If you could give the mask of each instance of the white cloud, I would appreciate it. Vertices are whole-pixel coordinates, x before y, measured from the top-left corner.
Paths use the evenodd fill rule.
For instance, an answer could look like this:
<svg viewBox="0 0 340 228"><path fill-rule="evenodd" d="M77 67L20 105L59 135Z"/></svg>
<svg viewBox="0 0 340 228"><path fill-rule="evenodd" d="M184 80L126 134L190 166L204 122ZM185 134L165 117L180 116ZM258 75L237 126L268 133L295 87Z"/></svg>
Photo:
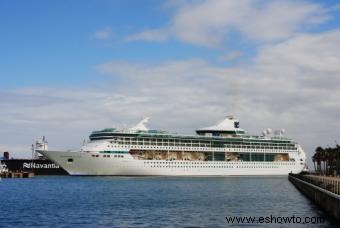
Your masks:
<svg viewBox="0 0 340 228"><path fill-rule="evenodd" d="M243 35L244 39L249 39L261 42L266 41L275 41L289 38L305 27L322 23L328 19L327 10L320 5L310 2L303 1L281 0L270 1L256 0L227 1L223 0L208 0L204 1L184 1L176 2L175 7L176 11L169 25L164 28L147 30L132 35L127 39L132 40L165 41L170 37L174 37L180 40L193 44L214 47L221 45L222 41L228 38L232 32L236 31Z"/></svg>
<svg viewBox="0 0 340 228"><path fill-rule="evenodd" d="M108 26L104 28L95 32L94 37L99 40L106 40L112 38L114 34L111 27Z"/></svg>
<svg viewBox="0 0 340 228"><path fill-rule="evenodd" d="M242 127L252 133L259 133L266 128L286 128L287 134L300 142L310 155L315 146L330 144L340 137L338 117L340 110L340 69L338 65L340 61L340 29L312 35L301 34L284 42L263 47L251 63L230 67L217 66L201 59L195 59L184 61L170 61L159 64L136 64L129 62L113 61L98 65L94 68L99 72L113 77L113 83L93 88L31 88L7 91L1 91L0 111L0 138L8 145L16 145L21 148L28 146L37 138L46 135L52 147L64 149L78 147L91 130L134 123L144 116L151 116L150 125L154 128L191 133L196 128L210 125L219 120L226 114L233 114L240 118ZM13 150L2 146L3 150Z"/></svg>
<svg viewBox="0 0 340 228"><path fill-rule="evenodd" d="M219 58L220 61L231 61L236 59L242 56L242 52L238 51L232 51L224 55Z"/></svg>
<svg viewBox="0 0 340 228"><path fill-rule="evenodd" d="M340 72L339 56L339 52L336 50L340 48L340 35L339 37L340 30L335 30L319 34L302 34L293 39L287 41L277 45L274 47L271 46L263 48L260 55L257 59L257 63L263 65L273 65L300 66L300 69L317 71L326 73L323 77L328 77L334 72ZM307 74L309 72L303 71Z"/></svg>
<svg viewBox="0 0 340 228"><path fill-rule="evenodd" d="M137 34L130 35L125 39L128 41L135 41L139 40L152 41L159 41L157 42L167 41L169 35L167 30L157 29L153 29L155 30L149 29L151 30L146 30L142 32Z"/></svg>

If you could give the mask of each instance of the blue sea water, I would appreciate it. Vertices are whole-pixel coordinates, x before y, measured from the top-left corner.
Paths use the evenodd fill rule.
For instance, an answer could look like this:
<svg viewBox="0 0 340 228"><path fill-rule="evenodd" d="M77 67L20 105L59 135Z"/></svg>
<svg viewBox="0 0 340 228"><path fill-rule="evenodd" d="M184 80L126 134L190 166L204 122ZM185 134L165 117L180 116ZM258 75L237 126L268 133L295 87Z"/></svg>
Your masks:
<svg viewBox="0 0 340 228"><path fill-rule="evenodd" d="M339 226L336 221L329 217L303 195L284 177L82 177L60 176L37 176L30 179L3 179L0 183L0 227L224 227L228 226L275 227L322 227ZM227 223L226 216L254 216L258 217L275 216L279 217L298 216L302 218L315 216L325 218L325 223L313 224L307 224L261 223L249 224Z"/></svg>

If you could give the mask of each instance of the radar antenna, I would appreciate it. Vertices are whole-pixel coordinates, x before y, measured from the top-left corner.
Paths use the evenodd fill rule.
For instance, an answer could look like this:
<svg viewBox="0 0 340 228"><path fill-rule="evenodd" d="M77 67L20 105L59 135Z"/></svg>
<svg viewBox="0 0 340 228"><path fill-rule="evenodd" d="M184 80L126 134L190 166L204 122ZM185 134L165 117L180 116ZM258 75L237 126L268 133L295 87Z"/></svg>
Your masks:
<svg viewBox="0 0 340 228"><path fill-rule="evenodd" d="M275 136L281 138L285 132L285 129L278 129L280 130L275 130L274 133Z"/></svg>
<svg viewBox="0 0 340 228"><path fill-rule="evenodd" d="M267 138L269 135L270 137L271 132L272 134L272 129L268 128L265 130L263 130L262 135L262 137Z"/></svg>
<svg viewBox="0 0 340 228"><path fill-rule="evenodd" d="M281 129L280 132L280 137L285 133L285 129Z"/></svg>

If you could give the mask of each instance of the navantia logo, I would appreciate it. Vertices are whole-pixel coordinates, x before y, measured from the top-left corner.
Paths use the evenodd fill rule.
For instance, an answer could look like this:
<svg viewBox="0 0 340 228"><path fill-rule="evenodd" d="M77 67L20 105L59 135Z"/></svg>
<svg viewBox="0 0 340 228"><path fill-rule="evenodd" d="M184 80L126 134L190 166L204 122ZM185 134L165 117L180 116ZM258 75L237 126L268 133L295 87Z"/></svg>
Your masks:
<svg viewBox="0 0 340 228"><path fill-rule="evenodd" d="M59 166L53 163L45 164L28 163L27 163L23 163L23 168L32 169L58 169L59 167Z"/></svg>

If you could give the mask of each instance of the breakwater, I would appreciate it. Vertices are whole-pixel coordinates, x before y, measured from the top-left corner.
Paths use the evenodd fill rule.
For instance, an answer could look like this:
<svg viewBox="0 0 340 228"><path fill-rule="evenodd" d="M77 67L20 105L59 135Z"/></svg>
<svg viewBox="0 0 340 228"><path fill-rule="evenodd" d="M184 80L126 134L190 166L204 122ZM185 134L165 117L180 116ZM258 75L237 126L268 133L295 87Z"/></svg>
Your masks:
<svg viewBox="0 0 340 228"><path fill-rule="evenodd" d="M329 177L310 175L293 174L289 174L289 181L298 189L305 195L318 205L330 215L336 219L340 221L340 178L334 177Z"/></svg>

